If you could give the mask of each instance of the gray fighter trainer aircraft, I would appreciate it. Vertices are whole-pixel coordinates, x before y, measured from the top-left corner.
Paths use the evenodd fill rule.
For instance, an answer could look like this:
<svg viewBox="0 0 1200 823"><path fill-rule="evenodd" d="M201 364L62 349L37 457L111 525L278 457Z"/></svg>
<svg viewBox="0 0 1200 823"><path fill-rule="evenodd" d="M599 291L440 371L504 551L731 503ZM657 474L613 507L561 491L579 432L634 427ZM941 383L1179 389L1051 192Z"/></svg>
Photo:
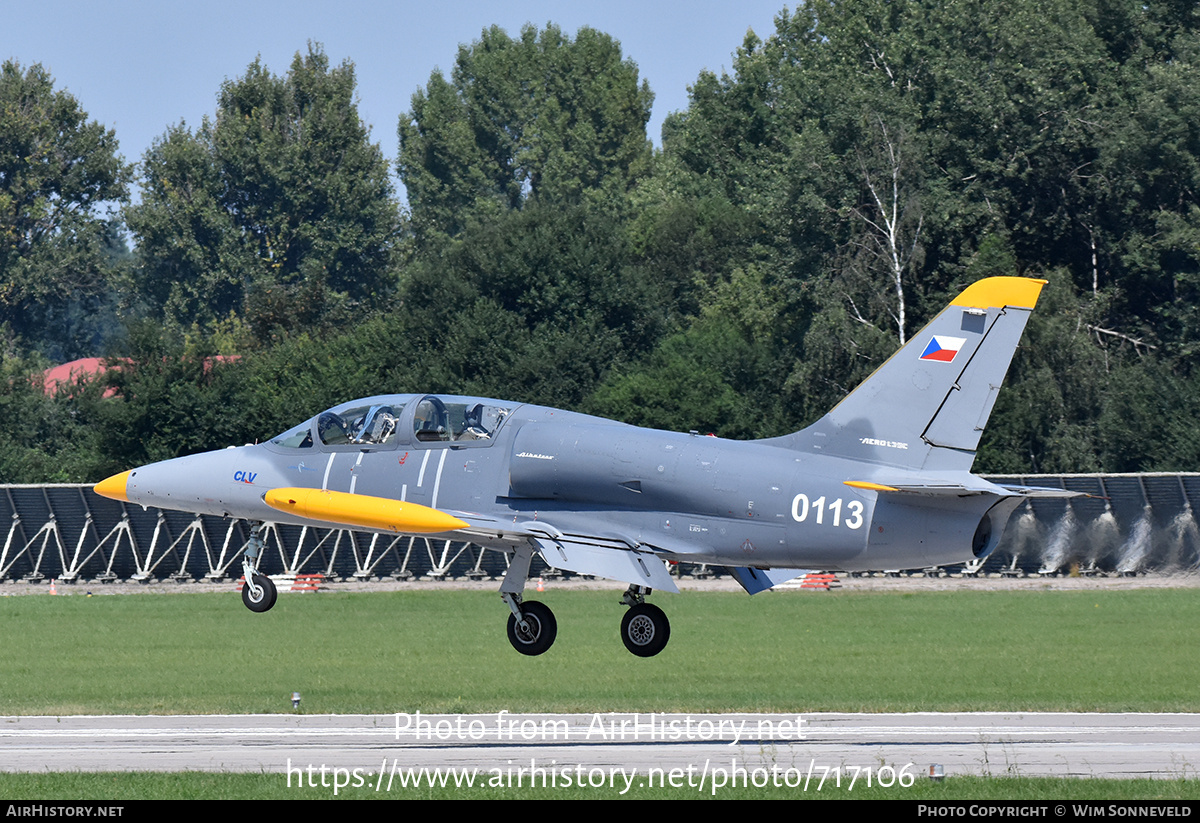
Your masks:
<svg viewBox="0 0 1200 823"><path fill-rule="evenodd" d="M1000 486L970 473L977 445L1030 313L1045 281L999 276L974 283L820 421L791 435L747 442L646 429L569 411L483 398L434 395L384 395L338 405L264 443L171 459L115 475L95 486L97 494L133 504L245 519L253 525L243 558L245 606L262 613L277 599L274 583L257 570L264 521L458 539L505 552L511 560L499 592L509 609L508 638L518 652L537 656L552 646L558 628L550 608L522 596L535 553L552 568L628 582L620 636L630 652L647 658L663 650L671 631L664 612L644 599L654 589L678 592L666 563L680 561L725 566L751 595L810 570L837 571L921 568L983 558L996 547L1012 510L1029 497L1070 495L1060 490Z"/></svg>

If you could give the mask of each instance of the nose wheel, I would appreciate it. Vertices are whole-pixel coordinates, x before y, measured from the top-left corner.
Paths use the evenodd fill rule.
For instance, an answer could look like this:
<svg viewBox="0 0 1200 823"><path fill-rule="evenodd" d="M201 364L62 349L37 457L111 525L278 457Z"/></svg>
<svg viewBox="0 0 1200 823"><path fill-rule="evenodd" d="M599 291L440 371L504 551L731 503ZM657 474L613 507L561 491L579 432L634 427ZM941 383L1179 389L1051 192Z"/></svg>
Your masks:
<svg viewBox="0 0 1200 823"><path fill-rule="evenodd" d="M519 604L520 620L516 614L509 614L507 630L508 637L513 647L520 653L532 656L539 655L548 650L555 640L557 631L556 619L548 607L537 601L529 601Z"/></svg>
<svg viewBox="0 0 1200 823"><path fill-rule="evenodd" d="M627 649L635 655L642 657L653 657L664 649L670 637L670 625L665 613L655 605L643 602L632 606L626 611L621 624L621 638Z"/></svg>
<svg viewBox="0 0 1200 823"><path fill-rule="evenodd" d="M274 606L277 598L277 590L273 581L264 575L253 573L247 575L242 591L242 597L244 605L253 612L266 612Z"/></svg>
<svg viewBox="0 0 1200 823"><path fill-rule="evenodd" d="M270 610L275 604L277 597L277 590L274 582L257 571L257 564L264 542L262 535L264 527L263 522L253 523L243 559L243 568L244 584L242 590L242 597L244 605L253 612L260 613Z"/></svg>

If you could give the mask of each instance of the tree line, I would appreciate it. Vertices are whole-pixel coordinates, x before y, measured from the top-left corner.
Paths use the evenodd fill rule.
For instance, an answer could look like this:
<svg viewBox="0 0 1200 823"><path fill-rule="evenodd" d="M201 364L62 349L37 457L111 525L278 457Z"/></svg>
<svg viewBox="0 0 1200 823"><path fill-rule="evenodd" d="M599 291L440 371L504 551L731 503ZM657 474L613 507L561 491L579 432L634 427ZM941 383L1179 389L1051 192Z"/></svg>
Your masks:
<svg viewBox="0 0 1200 823"><path fill-rule="evenodd" d="M459 50L449 76L435 70L399 118L396 172L408 198L402 205L382 152L357 114L353 63L335 64L313 43L280 75L257 61L218 90L216 112L197 125L172 125L133 166L120 156L115 133L98 124L38 65L0 68L0 429L0 479L6 482L86 481L154 459L266 438L331 404L371 393L421 391L477 394L577 409L645 425L751 439L794 431L819 417L970 281L996 274L1049 280L987 430L975 468L995 472L1193 470L1200 466L1200 389L1195 372L1200 333L1200 10L1183 0L813 1L779 14L768 37L747 34L728 74L702 73L691 87L688 107L667 117L658 151L645 134L654 94L615 40L600 31L526 27L515 36L493 26ZM48 364L91 354L114 358L104 379L43 392L39 374Z"/></svg>

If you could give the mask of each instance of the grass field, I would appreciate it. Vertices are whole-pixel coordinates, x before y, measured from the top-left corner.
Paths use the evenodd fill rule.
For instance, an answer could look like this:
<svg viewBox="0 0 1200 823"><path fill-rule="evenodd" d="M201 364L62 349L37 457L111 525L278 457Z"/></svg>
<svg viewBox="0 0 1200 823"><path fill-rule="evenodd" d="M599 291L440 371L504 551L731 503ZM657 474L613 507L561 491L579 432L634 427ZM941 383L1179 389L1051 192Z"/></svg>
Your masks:
<svg viewBox="0 0 1200 823"><path fill-rule="evenodd" d="M1200 589L1160 589L1090 592L777 593L750 598L738 594L696 593L656 598L672 618L672 643L655 659L634 658L619 642L617 592L564 590L542 596L558 615L559 640L547 654L532 659L513 652L504 635L505 610L496 593L462 590L284 595L269 614L251 614L232 593L142 596L0 597L4 661L0 677L0 714L201 713L266 713L290 711L291 691L303 693L303 711L317 713L556 711L760 712L1046 710L1089 711L1200 711L1195 651L1200 641Z"/></svg>
<svg viewBox="0 0 1200 823"><path fill-rule="evenodd" d="M426 590L281 596L275 610L259 616L246 611L235 594L0 597L4 660L0 675L0 715L230 713L290 713L289 694L300 690L306 713L652 711L656 712L975 711L1200 711L1195 649L1200 638L1200 591L1196 589L862 593L780 592L754 598L721 592L654 598L672 618L672 642L659 657L644 660L627 654L618 637L617 591L554 591L541 597L558 615L558 642L546 655L529 659L511 650L504 635L505 610L495 592ZM298 798L308 794L282 788L279 775L0 774L0 797L29 799L246 798ZM921 780L915 790L856 790L852 796L916 799L1155 799L1200 797L1196 780L1125 781L956 778L937 785ZM561 790L545 796L599 797L586 789L565 795ZM691 797L692 791L653 792L654 797ZM515 796L475 791L472 798Z"/></svg>
<svg viewBox="0 0 1200 823"><path fill-rule="evenodd" d="M614 799L612 789L496 788L477 787L473 790L430 788L376 792L367 788L343 791L335 798L329 789L288 787L278 774L151 773L111 773L89 774L62 773L9 775L0 774L0 797L8 799L39 800L73 799L112 802L163 799L199 800L418 799ZM804 792L794 788L725 788L715 795L722 800L816 799L821 800L872 799L916 801L982 801L1089 800L1160 801L1200 799L1200 783L1194 780L1123 780L994 777L990 778L955 777L936 784L924 778L908 788L884 788L856 785L853 789L830 787ZM623 799L712 799L712 793L691 788L643 788L633 787Z"/></svg>
<svg viewBox="0 0 1200 823"><path fill-rule="evenodd" d="M309 713L465 713L469 711L908 711L941 710L1199 711L1195 650L1200 642L1200 589L888 593L785 593L756 596L694 593L656 599L672 617L672 642L660 656L642 660L626 652L616 633L621 611L614 591L561 591L543 596L558 616L558 643L540 658L517 655L504 636L505 609L495 593L456 590L283 595L269 614L252 614L231 594L0 597L5 664L0 673L0 714L200 714L289 712L291 691L301 691Z"/></svg>

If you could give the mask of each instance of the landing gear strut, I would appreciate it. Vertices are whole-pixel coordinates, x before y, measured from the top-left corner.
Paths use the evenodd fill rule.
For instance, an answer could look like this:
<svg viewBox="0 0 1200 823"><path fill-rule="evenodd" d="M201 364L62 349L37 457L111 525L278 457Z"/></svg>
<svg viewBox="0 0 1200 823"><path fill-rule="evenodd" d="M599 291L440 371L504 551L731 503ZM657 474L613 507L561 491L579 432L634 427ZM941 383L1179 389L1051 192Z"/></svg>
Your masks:
<svg viewBox="0 0 1200 823"><path fill-rule="evenodd" d="M523 546L515 550L506 575L500 587L501 596L511 612L506 626L510 643L520 653L532 656L546 652L554 642L557 632L557 623L551 610L539 601L523 601L522 594L529 571L532 555L531 547ZM651 590L641 585L631 585L624 594L621 602L629 607L621 622L621 638L627 650L640 657L653 657L664 649L670 637L670 624L664 612L656 606L645 602L645 597Z"/></svg>
<svg viewBox="0 0 1200 823"><path fill-rule="evenodd" d="M657 606L645 602L644 597L649 591L639 586L631 586L624 595L623 602L630 606L622 619L621 628L621 638L627 649L635 655L642 657L653 657L664 649L670 637L670 625L665 613Z"/></svg>
<svg viewBox="0 0 1200 823"><path fill-rule="evenodd" d="M264 542L261 535L263 524L257 523L252 527L249 540L243 558L243 566L244 584L242 590L242 599L245 606L251 611L260 613L268 611L276 604L277 590L274 582L257 571L257 564Z"/></svg>
<svg viewBox="0 0 1200 823"><path fill-rule="evenodd" d="M532 558L532 551L526 546L516 550L500 590L502 598L508 606L511 613L508 619L507 632L510 643L520 653L533 656L542 654L550 648L556 637L558 624L550 608L537 601L523 601L522 594Z"/></svg>

